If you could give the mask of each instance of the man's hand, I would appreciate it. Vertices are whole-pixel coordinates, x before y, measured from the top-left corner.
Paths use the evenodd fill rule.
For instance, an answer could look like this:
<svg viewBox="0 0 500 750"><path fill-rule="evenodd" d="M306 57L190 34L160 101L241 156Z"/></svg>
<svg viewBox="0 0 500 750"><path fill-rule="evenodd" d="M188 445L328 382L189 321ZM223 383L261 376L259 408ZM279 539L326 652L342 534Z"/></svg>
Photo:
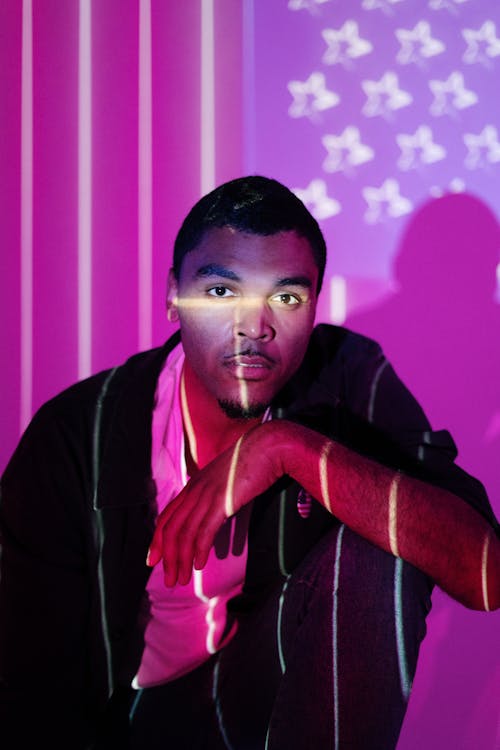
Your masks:
<svg viewBox="0 0 500 750"><path fill-rule="evenodd" d="M279 459L279 445L276 439L278 423L271 422L256 427L238 439L234 446L226 450L192 477L180 494L170 503L158 517L155 531L148 555L148 564L153 566L163 559L165 585L187 584L191 578L192 568L202 569L205 565L216 534L226 519L234 514L247 503L270 487L283 473Z"/></svg>

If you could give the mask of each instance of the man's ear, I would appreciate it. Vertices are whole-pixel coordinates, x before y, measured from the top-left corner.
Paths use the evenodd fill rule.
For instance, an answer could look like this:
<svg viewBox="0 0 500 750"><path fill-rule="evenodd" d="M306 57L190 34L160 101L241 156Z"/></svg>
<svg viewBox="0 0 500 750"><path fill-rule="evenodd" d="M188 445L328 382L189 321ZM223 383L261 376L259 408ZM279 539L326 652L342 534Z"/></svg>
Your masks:
<svg viewBox="0 0 500 750"><path fill-rule="evenodd" d="M179 319L177 307L178 291L178 286L177 281L174 275L173 269L170 269L168 276L166 305L167 311L167 317L170 322L177 322Z"/></svg>

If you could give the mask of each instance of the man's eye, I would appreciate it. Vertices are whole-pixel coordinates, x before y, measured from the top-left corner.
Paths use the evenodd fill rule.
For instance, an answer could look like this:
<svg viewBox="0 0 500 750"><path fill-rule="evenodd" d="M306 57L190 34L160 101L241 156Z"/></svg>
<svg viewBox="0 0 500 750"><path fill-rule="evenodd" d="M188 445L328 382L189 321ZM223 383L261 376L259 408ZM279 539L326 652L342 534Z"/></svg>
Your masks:
<svg viewBox="0 0 500 750"><path fill-rule="evenodd" d="M218 298L229 297L234 296L234 294L231 290L226 287L222 285L217 285L207 290L207 293L211 296L220 297Z"/></svg>
<svg viewBox="0 0 500 750"><path fill-rule="evenodd" d="M299 304L301 301L299 297L293 294L289 293L280 293L272 297L272 301L274 301L287 306L291 306Z"/></svg>

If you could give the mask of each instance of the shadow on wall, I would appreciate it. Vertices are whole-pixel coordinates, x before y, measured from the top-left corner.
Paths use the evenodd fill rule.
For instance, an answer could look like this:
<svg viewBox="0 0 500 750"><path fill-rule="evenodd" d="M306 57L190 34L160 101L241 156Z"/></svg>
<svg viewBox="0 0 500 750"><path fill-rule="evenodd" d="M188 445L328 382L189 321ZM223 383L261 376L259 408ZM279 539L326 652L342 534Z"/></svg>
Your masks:
<svg viewBox="0 0 500 750"><path fill-rule="evenodd" d="M400 376L421 403L435 429L446 428L451 431L459 450L458 463L485 484L497 516L500 512L500 305L495 302L496 270L500 255L500 226L494 214L482 201L468 194L450 194L426 203L412 217L403 235L393 268L398 291L376 306L348 317L346 326L378 340ZM398 748L405 750L453 748L457 750L491 750L500 746L500 661L498 654L499 613L488 615L470 612L452 602L442 592L435 592L433 611L428 621L430 634L424 644L409 711Z"/></svg>

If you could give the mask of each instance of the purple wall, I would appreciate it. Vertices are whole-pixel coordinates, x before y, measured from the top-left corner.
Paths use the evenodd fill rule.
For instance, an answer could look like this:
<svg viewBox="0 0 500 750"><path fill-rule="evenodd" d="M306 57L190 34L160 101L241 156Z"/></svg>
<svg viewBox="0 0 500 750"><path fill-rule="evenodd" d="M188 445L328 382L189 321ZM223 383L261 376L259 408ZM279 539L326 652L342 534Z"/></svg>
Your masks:
<svg viewBox="0 0 500 750"><path fill-rule="evenodd" d="M182 217L204 188L247 171L275 176L297 190L319 217L330 248L328 275L318 318L347 324L380 340L401 375L422 402L435 428L450 427L457 441L462 465L483 480L500 515L500 480L496 467L500 444L500 328L497 281L499 257L500 173L500 5L494 0L188 0L180 4L160 0L5 0L0 6L0 234L2 238L0 288L5 324L1 329L3 409L0 467L4 466L30 413L42 402L79 377L118 362L144 345L160 343L169 332L164 313L164 288L173 239ZM499 614L485 616L467 611L437 592L399 750L492 750L500 747L500 661L498 655Z"/></svg>

